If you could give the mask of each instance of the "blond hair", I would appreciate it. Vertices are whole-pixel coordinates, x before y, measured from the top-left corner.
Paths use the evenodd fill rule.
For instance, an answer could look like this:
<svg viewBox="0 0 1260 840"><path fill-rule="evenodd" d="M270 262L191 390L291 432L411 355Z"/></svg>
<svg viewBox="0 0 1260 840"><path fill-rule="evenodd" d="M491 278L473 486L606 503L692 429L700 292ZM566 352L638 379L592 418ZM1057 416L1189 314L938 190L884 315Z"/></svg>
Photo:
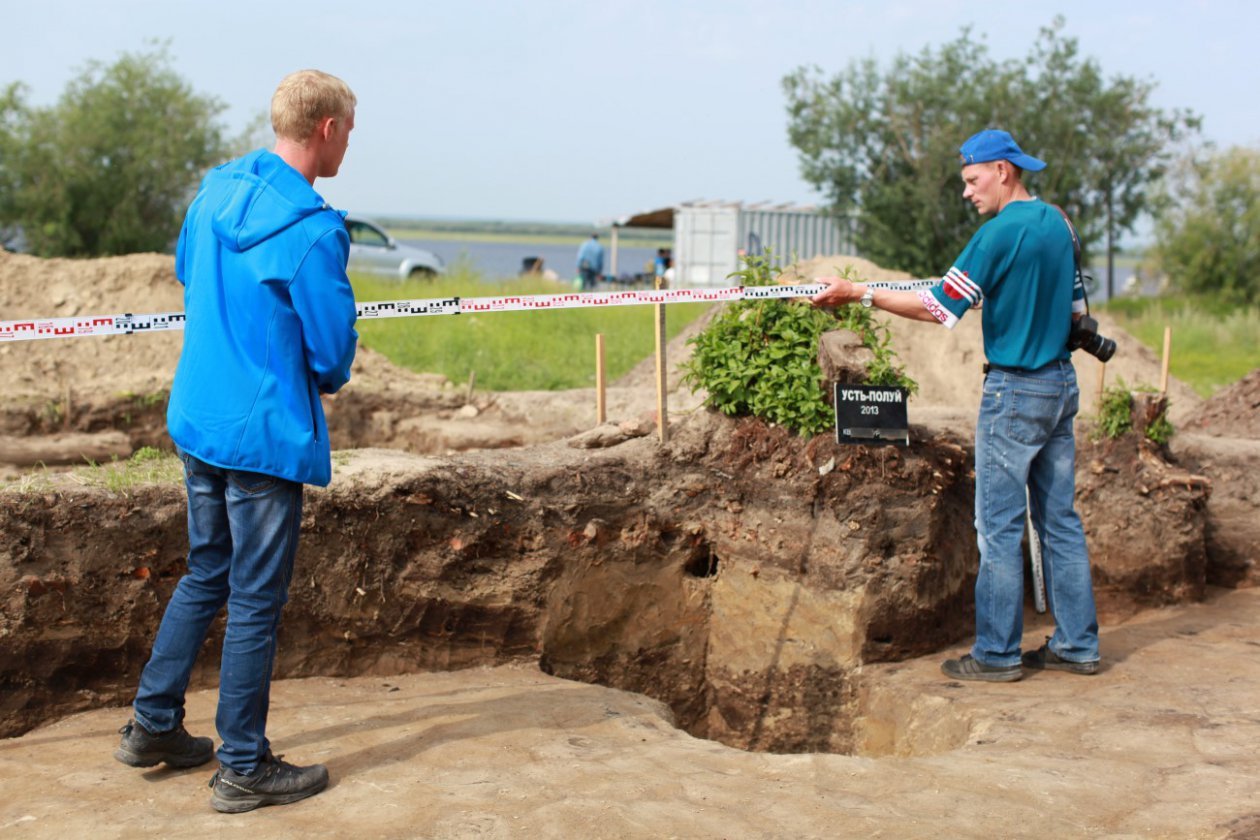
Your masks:
<svg viewBox="0 0 1260 840"><path fill-rule="evenodd" d="M347 84L339 78L318 70L309 69L292 72L282 80L274 93L271 104L271 123L277 137L304 143L308 140L322 119L329 117L343 119L349 116L358 101Z"/></svg>

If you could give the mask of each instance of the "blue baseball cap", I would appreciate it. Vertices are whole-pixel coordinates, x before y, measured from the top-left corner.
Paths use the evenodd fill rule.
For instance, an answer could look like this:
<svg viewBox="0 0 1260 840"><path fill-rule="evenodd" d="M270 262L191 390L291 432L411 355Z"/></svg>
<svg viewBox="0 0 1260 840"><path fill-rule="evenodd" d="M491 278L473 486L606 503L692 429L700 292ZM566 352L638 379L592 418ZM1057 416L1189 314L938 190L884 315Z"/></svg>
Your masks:
<svg viewBox="0 0 1260 840"><path fill-rule="evenodd" d="M1003 160L1008 161L1025 170L1040 171L1046 167L1046 163L1023 152L1008 132L995 129L986 129L974 135L965 141L959 149L964 166L972 164Z"/></svg>

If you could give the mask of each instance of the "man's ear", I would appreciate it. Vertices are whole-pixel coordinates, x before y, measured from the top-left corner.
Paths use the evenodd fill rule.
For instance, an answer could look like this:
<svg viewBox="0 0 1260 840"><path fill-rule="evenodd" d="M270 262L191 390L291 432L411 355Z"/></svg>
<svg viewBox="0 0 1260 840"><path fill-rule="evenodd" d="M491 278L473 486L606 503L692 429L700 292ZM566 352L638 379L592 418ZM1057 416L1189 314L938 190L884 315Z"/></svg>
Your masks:
<svg viewBox="0 0 1260 840"><path fill-rule="evenodd" d="M332 135L335 118L330 116L321 119L318 125L317 130L320 138L324 141L328 141Z"/></svg>

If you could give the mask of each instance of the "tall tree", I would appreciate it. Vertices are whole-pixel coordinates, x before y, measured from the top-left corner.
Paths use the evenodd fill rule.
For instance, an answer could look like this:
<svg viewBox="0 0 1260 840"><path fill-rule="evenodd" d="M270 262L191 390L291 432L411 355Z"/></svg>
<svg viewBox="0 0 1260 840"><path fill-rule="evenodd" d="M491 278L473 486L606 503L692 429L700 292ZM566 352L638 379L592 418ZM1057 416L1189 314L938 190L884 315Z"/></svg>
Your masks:
<svg viewBox="0 0 1260 840"><path fill-rule="evenodd" d="M1233 304L1260 303L1260 149L1237 147L1198 158L1188 157L1170 173L1159 196L1162 210L1157 219L1155 255L1161 271L1169 278L1173 286L1191 294L1214 294Z"/></svg>
<svg viewBox="0 0 1260 840"><path fill-rule="evenodd" d="M225 107L212 97L199 95L171 69L168 51L162 47L146 53L125 53L111 66L92 61L68 86L55 106L43 109L26 106L21 86L11 85L0 99L0 150L5 154L0 169L0 225L21 225L33 253L49 256L91 256L167 249L177 235L183 212L206 168L225 159L229 149L216 119Z"/></svg>
<svg viewBox="0 0 1260 840"><path fill-rule="evenodd" d="M1154 83L1122 77L1107 82L1096 61L1080 57L1076 40L1062 36L1063 18L1057 18L1040 36L1024 60L996 61L985 43L965 28L955 40L912 56L898 53L884 72L873 58L859 61L829 79L816 67L798 69L784 79L789 115L789 139L799 151L803 177L823 193L838 213L855 216L857 244L865 257L926 277L940 272L961 249L977 225L973 210L962 201L957 148L969 135L985 127L1009 128L1026 150L1051 164L1044 172L1025 174L1031 191L1067 209L1079 229L1087 254L1103 238L1110 253L1120 232L1131 230L1148 205L1147 187L1161 176L1179 139L1198 128L1198 118L1183 110L1167 115L1148 103Z"/></svg>

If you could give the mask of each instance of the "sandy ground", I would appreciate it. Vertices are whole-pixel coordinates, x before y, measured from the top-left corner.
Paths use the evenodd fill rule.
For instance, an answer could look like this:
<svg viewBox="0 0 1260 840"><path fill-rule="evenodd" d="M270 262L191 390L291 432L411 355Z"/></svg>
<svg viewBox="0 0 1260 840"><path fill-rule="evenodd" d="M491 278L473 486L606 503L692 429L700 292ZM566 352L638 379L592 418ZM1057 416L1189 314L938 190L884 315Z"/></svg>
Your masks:
<svg viewBox="0 0 1260 840"><path fill-rule="evenodd" d="M1103 631L1105 669L1093 678L1048 671L1008 685L960 684L940 677L938 656L871 668L865 725L870 746L886 757L750 754L691 737L671 727L665 707L638 695L549 677L531 668L513 667L388 678L294 680L275 684L271 715L274 750L300 762L324 762L333 774L329 790L302 803L232 816L218 814L209 807L209 767L183 771L129 769L111 758L127 709L104 709L78 715L0 744L0 834L17 838L213 837L534 838L1254 838L1260 831L1260 590L1215 591L1206 603L1149 612ZM195 733L212 733L214 694L204 691L189 696L188 724ZM1031 628L1025 647L1038 645L1043 628Z"/></svg>

